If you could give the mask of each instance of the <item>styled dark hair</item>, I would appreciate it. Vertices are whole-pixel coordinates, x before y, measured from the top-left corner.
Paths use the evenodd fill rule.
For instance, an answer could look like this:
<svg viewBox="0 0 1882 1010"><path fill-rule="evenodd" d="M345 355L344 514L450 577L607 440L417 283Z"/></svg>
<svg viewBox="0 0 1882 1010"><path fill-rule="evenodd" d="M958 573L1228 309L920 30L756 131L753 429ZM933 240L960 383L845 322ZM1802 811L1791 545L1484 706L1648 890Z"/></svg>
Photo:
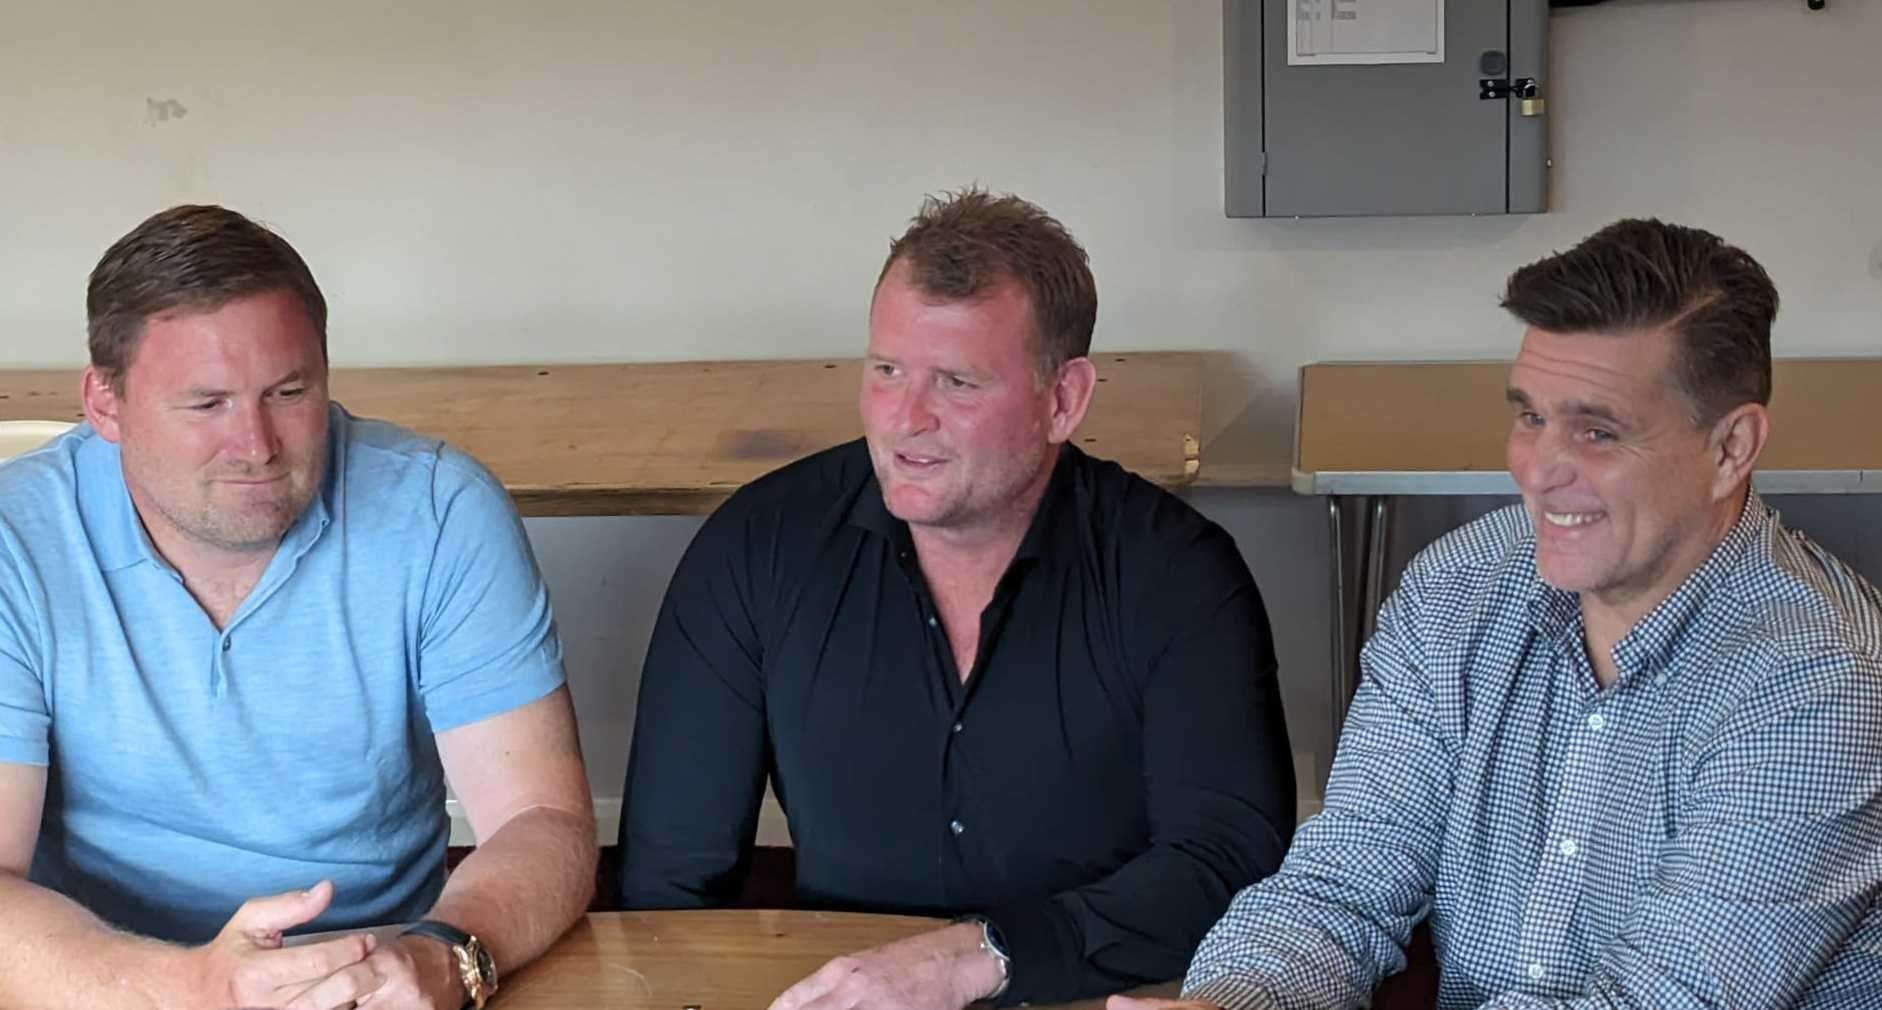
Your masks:
<svg viewBox="0 0 1882 1010"><path fill-rule="evenodd" d="M91 274L87 292L88 340L91 363L113 387L119 390L147 321L153 316L177 310L212 312L239 298L283 290L298 298L321 339L322 357L326 356L327 304L306 263L282 237L238 213L215 205L179 205L151 216L117 241L103 255Z"/></svg>
<svg viewBox="0 0 1882 1010"><path fill-rule="evenodd" d="M1501 305L1531 327L1557 333L1597 333L1617 336L1669 327L1681 341L1676 382L1693 407L1695 421L1704 426L1748 401L1768 405L1772 388L1770 332L1780 301L1765 269L1746 252L1705 231L1649 219L1627 219L1605 227L1571 249L1523 267L1510 276Z"/></svg>
<svg viewBox="0 0 1882 1010"><path fill-rule="evenodd" d="M1096 318L1097 295L1086 252L1061 224L1036 205L1011 194L994 196L974 186L958 192L927 197L906 231L892 242L876 285L899 263L908 263L912 281L926 296L947 301L970 300L1010 278L1025 292L1032 308L1040 377L1051 378L1066 361L1087 355Z"/></svg>

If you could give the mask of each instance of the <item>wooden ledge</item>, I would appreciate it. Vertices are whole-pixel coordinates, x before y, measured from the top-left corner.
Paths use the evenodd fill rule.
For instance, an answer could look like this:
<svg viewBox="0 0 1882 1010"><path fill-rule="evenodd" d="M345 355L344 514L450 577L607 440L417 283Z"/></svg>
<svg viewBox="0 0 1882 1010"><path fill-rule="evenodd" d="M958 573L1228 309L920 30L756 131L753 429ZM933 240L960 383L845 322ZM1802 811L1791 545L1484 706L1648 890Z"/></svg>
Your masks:
<svg viewBox="0 0 1882 1010"><path fill-rule="evenodd" d="M333 397L357 415L382 418L447 442L479 459L505 484L523 514L532 516L705 514L751 479L803 456L859 436L857 397L860 363L856 358L800 360L476 367L335 369L332 380ZM1113 460L1165 487L1183 487L1205 471L1198 448L1206 354L1200 352L1094 353L1101 384L1076 443L1089 452ZM0 419L74 419L79 416L77 371L0 371Z"/></svg>

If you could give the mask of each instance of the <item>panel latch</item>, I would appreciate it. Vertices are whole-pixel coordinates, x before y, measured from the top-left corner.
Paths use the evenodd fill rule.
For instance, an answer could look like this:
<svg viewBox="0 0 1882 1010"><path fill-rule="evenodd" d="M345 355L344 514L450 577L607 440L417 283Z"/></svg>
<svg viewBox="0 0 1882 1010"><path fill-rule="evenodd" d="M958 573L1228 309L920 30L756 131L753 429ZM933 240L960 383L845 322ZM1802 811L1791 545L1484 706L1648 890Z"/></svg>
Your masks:
<svg viewBox="0 0 1882 1010"><path fill-rule="evenodd" d="M1480 100L1495 100L1515 98L1520 102L1519 113L1527 117L1541 116L1546 110L1545 100L1540 96L1539 83L1533 78L1511 78L1480 78Z"/></svg>

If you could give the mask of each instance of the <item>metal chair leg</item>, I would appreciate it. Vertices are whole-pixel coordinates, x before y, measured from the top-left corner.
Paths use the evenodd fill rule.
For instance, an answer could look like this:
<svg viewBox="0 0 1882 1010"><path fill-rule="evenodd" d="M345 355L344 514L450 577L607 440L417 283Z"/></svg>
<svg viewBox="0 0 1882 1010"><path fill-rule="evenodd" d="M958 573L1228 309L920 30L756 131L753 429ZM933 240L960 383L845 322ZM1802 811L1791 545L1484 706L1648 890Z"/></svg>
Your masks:
<svg viewBox="0 0 1882 1010"><path fill-rule="evenodd" d="M1331 715L1330 747L1337 744L1355 681L1347 665L1353 628L1349 621L1346 552L1347 529L1344 517L1343 499L1339 496L1328 495L1329 541L1331 560L1331 603L1329 621L1331 631L1329 708Z"/></svg>
<svg viewBox="0 0 1882 1010"><path fill-rule="evenodd" d="M1390 539L1390 524L1393 500L1391 496L1381 495L1373 498L1371 519L1367 533L1367 571L1364 582L1364 597L1361 603L1360 636L1355 651L1376 632L1378 612L1383 600ZM1354 676L1354 686L1356 690L1358 677ZM1357 661L1355 652L1355 671Z"/></svg>
<svg viewBox="0 0 1882 1010"><path fill-rule="evenodd" d="M1376 629L1377 614L1384 592L1392 506L1391 496L1360 496L1353 509L1340 496L1329 496L1329 518L1333 574L1331 711L1333 739L1336 744L1361 676L1360 651Z"/></svg>

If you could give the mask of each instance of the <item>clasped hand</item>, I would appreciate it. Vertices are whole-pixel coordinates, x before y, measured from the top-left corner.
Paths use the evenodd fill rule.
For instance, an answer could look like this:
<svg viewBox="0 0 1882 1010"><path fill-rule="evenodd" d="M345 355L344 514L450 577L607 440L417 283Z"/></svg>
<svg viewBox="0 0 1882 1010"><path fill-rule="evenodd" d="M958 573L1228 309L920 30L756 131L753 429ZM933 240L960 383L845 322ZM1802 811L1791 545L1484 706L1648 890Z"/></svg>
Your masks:
<svg viewBox="0 0 1882 1010"><path fill-rule="evenodd" d="M299 946L286 946L283 933L316 919L332 902L333 884L324 881L306 890L252 899L241 906L216 937L206 945L183 952L189 968L182 974L188 981L187 1005L194 1007L266 1007L281 1010L343 1010L369 1003L373 1010L458 1010L465 998L444 945L422 937L404 937L381 944L370 934L354 934Z"/></svg>

